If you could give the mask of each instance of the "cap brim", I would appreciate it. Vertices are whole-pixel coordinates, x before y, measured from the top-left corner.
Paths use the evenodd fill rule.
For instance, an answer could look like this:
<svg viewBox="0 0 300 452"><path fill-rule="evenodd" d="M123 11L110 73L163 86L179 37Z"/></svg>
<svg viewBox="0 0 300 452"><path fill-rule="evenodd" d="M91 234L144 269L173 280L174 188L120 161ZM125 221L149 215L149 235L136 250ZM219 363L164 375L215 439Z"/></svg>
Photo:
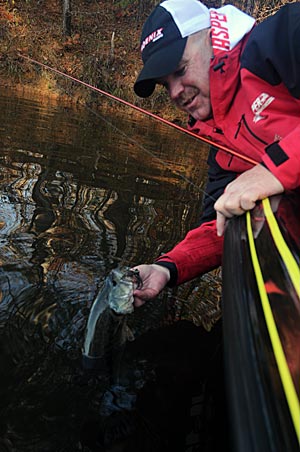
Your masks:
<svg viewBox="0 0 300 452"><path fill-rule="evenodd" d="M186 44L187 38L182 38L170 44L166 48L162 48L159 52L156 52L148 59L140 73L134 85L134 90L137 95L144 98L149 97L154 91L158 79L171 74L176 70L182 57Z"/></svg>

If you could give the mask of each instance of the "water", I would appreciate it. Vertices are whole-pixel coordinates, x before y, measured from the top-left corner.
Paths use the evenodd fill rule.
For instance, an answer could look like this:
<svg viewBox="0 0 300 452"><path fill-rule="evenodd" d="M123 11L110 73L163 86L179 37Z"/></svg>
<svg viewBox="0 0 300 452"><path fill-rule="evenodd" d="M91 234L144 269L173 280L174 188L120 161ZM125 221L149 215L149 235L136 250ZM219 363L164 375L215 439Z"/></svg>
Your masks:
<svg viewBox="0 0 300 452"><path fill-rule="evenodd" d="M0 288L0 451L29 452L68 452L100 450L148 450L197 451L202 440L208 452L215 448L214 429L222 430L218 423L223 391L219 323L207 334L220 315L218 278L212 275L172 291L167 291L157 300L136 311L129 322L136 339L129 343L122 357L123 378L121 389L115 388L109 374L86 374L81 365L81 353L89 310L101 284L111 269L119 265L129 266L152 261L156 256L172 247L198 221L205 186L207 149L196 140L145 117L134 118L127 111L95 111L89 108L58 106L48 102L18 98L8 91L0 93ZM110 394L124 401L118 413L104 414Z"/></svg>

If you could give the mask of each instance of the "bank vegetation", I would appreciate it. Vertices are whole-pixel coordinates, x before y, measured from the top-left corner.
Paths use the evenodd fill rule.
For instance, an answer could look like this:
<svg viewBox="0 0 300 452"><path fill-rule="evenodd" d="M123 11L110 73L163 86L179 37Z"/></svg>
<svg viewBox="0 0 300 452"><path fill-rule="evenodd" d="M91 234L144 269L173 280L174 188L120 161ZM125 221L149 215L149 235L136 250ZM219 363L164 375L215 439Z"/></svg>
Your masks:
<svg viewBox="0 0 300 452"><path fill-rule="evenodd" d="M135 96L132 87L141 65L139 47L139 39L143 22L154 6L159 2L155 0L3 0L0 4L0 87L12 87L22 93L32 93L59 99L63 99L73 103L84 102L97 104L114 102L71 80L25 58L27 56L45 65L98 88L136 105L175 120L182 121L181 115L170 106L166 94L161 90L157 90L151 99L142 100ZM241 0L230 2L253 16L259 21L273 13L286 1L282 0L263 1ZM227 2L219 1L205 1L207 7L219 7Z"/></svg>

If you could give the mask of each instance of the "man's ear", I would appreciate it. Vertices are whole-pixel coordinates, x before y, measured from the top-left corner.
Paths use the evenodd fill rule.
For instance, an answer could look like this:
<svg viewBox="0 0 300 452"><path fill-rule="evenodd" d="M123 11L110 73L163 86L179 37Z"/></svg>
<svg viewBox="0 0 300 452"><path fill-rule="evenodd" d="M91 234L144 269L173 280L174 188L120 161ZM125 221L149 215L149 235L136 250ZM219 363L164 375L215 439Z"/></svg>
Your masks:
<svg viewBox="0 0 300 452"><path fill-rule="evenodd" d="M208 46L211 50L211 54L213 55L212 38L212 33L211 28L208 28L207 30L206 37L205 41Z"/></svg>
<svg viewBox="0 0 300 452"><path fill-rule="evenodd" d="M210 27L209 29L208 27L207 32L206 38L210 45L212 45L212 32Z"/></svg>

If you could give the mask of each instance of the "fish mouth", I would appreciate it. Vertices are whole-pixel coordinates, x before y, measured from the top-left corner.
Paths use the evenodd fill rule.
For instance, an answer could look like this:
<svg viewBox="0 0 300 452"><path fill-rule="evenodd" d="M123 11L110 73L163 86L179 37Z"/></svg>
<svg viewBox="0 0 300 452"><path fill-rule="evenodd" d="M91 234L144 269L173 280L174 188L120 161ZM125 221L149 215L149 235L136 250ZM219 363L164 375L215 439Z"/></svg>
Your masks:
<svg viewBox="0 0 300 452"><path fill-rule="evenodd" d="M143 282L138 269L129 269L127 275L134 278L135 282L137 285L136 289L141 289L143 285Z"/></svg>

